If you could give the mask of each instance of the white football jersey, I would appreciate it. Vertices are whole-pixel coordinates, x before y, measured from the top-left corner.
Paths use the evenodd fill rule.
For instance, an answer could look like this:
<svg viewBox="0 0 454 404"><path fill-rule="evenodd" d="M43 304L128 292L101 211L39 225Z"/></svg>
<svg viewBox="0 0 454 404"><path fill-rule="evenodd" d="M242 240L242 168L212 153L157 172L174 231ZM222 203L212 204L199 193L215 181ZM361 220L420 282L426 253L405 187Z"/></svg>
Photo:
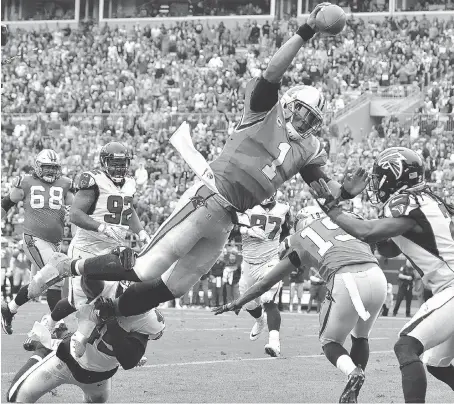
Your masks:
<svg viewBox="0 0 454 404"><path fill-rule="evenodd" d="M258 264L269 261L278 256L279 243L282 226L284 223L290 207L286 204L277 202L273 208L269 210L259 205L252 208L245 212L249 219L251 227L258 226L264 230L268 239L263 240L245 235L243 237L243 247L242 252L244 260L250 264Z"/></svg>
<svg viewBox="0 0 454 404"><path fill-rule="evenodd" d="M84 355L76 359L80 366L89 371L105 372L113 369L119 365L112 348L106 326L101 329L99 337L92 342L87 343ZM156 309L152 309L146 313L134 316L126 317L119 317L117 321L120 326L127 332L137 332L149 336L149 339L154 340L160 338L165 328L165 320L161 313Z"/></svg>
<svg viewBox="0 0 454 404"><path fill-rule="evenodd" d="M407 216L412 218L421 226L422 231L411 230L403 235L391 238L413 265L420 275L424 284L431 289L434 294L450 286L454 286L454 222L444 205L425 192L420 192L416 194L405 194L397 195L389 200L384 207L384 217L396 217Z"/></svg>
<svg viewBox="0 0 454 404"><path fill-rule="evenodd" d="M133 198L136 191L136 180L130 177L126 177L123 186L118 186L102 171L95 170L82 173L79 183L79 189L94 189L98 198L87 213L91 217L95 220L101 223L105 223L115 230L116 238L115 240L101 233L78 228L71 244L74 248L84 251L97 254L113 248L119 245L124 245L129 226L128 222L132 215L133 211Z"/></svg>

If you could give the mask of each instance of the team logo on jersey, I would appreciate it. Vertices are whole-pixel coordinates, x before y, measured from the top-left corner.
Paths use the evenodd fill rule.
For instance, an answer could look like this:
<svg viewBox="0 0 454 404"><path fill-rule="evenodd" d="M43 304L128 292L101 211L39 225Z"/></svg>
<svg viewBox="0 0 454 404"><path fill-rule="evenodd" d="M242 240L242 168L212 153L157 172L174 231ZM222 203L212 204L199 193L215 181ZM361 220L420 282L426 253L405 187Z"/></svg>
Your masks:
<svg viewBox="0 0 454 404"><path fill-rule="evenodd" d="M402 162L407 160L402 154L398 152L394 152L387 155L377 162L379 166L386 170L390 170L394 174L396 179L398 179L402 176L403 170L403 166Z"/></svg>

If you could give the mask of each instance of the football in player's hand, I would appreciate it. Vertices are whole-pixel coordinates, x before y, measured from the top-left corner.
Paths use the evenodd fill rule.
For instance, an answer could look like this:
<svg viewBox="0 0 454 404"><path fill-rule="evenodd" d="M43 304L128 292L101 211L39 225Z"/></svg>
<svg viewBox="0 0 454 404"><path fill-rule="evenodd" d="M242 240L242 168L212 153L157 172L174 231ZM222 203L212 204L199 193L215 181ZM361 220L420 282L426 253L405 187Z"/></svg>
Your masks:
<svg viewBox="0 0 454 404"><path fill-rule="evenodd" d="M342 8L336 5L331 4L324 7L317 13L316 18L316 26L319 32L328 35L336 35L343 31L346 24L347 17L345 13Z"/></svg>

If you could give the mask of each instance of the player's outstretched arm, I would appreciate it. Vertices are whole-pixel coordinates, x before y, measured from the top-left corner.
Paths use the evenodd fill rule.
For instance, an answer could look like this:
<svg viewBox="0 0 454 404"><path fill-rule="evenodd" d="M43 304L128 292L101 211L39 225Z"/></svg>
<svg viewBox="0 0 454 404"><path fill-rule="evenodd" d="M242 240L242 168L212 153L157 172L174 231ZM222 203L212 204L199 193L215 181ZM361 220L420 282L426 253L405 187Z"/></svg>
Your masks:
<svg viewBox="0 0 454 404"><path fill-rule="evenodd" d="M14 180L13 187L9 195L1 199L1 217L4 218L7 212L20 201L24 199L25 195L24 191L20 186L21 180L22 182L22 177L19 177Z"/></svg>
<svg viewBox="0 0 454 404"><path fill-rule="evenodd" d="M415 220L409 217L385 218L373 220L360 220L347 213L345 213L339 208L334 208L327 213L331 220L348 233L360 240L370 243L381 241L400 235L414 228L417 224Z"/></svg>
<svg viewBox="0 0 454 404"><path fill-rule="evenodd" d="M307 20L306 23L300 26L296 34L292 37L275 53L265 71L263 76L269 83L279 83L287 69L291 64L294 58L304 43L313 37L317 31L315 22L317 13L325 6L330 3L321 3L314 8Z"/></svg>
<svg viewBox="0 0 454 404"><path fill-rule="evenodd" d="M288 256L281 261L260 281L255 284L236 300L226 305L213 309L216 314L220 314L226 311L239 311L239 309L249 302L260 296L281 280L287 275L291 273L295 268Z"/></svg>

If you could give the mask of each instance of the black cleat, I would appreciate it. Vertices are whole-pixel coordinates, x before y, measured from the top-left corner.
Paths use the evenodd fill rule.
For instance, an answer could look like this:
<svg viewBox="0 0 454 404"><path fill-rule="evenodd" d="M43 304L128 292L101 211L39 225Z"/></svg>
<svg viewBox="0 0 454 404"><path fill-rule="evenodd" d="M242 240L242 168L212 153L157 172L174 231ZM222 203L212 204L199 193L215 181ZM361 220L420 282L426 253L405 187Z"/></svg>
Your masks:
<svg viewBox="0 0 454 404"><path fill-rule="evenodd" d="M339 403L357 403L357 399L360 390L365 380L365 376L364 372L360 367L356 367L352 373L349 376L347 384L344 390L339 399Z"/></svg>
<svg viewBox="0 0 454 404"><path fill-rule="evenodd" d="M27 351L35 351L40 343L39 341L35 340L30 337L29 337L24 341L23 346L23 348Z"/></svg>
<svg viewBox="0 0 454 404"><path fill-rule="evenodd" d="M57 324L51 335L53 339L63 339L70 334L70 333L67 326L64 322L61 322Z"/></svg>
<svg viewBox="0 0 454 404"><path fill-rule="evenodd" d="M2 301L1 304L1 323L3 331L7 334L10 335L13 333L12 322L14 315L10 310L8 305L6 301Z"/></svg>

